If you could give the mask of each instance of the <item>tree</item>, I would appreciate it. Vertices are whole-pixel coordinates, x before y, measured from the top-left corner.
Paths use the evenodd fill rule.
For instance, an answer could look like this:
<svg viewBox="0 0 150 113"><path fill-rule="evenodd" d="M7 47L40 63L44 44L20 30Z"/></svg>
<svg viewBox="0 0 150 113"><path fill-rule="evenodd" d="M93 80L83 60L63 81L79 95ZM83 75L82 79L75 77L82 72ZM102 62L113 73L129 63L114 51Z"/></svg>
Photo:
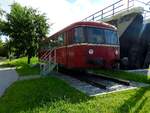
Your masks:
<svg viewBox="0 0 150 113"><path fill-rule="evenodd" d="M2 42L1 38L0 40L0 56L4 57L8 57L8 52L6 47L5 46L6 42Z"/></svg>
<svg viewBox="0 0 150 113"><path fill-rule="evenodd" d="M2 16L4 12L5 11L0 8L0 16Z"/></svg>
<svg viewBox="0 0 150 113"><path fill-rule="evenodd" d="M49 24L48 26L47 20L45 16L45 14L40 14L40 12L32 8L23 7L19 4L17 3L15 3L11 5L11 10L9 14L7 14L7 22L4 22L3 24L3 28L2 32L10 37L11 39L12 44L10 45L17 49L18 54L25 53L28 57L28 64L30 64L30 58L35 55L38 48L39 43L38 43L40 39L46 37L46 35L48 32Z"/></svg>
<svg viewBox="0 0 150 113"><path fill-rule="evenodd" d="M3 45L3 43L0 37L0 47L4 46Z"/></svg>
<svg viewBox="0 0 150 113"><path fill-rule="evenodd" d="M5 44L7 44L3 42L1 38L2 32L2 31L4 28L4 20L2 19L5 13L5 11L0 8L0 56L7 57L8 53L7 55L8 52L6 47L5 49Z"/></svg>
<svg viewBox="0 0 150 113"><path fill-rule="evenodd" d="M4 26L2 25L4 25L4 21L2 19L4 12L0 7L0 36L2 34L2 30Z"/></svg>

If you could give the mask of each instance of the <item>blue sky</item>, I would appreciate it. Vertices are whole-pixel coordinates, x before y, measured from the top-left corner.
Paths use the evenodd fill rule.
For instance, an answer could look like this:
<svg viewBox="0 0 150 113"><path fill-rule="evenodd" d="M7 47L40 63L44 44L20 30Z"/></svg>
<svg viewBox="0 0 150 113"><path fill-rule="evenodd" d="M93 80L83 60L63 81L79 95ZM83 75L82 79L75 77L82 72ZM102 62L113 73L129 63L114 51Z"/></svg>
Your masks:
<svg viewBox="0 0 150 113"><path fill-rule="evenodd" d="M71 3L75 3L77 1L75 0L66 0Z"/></svg>

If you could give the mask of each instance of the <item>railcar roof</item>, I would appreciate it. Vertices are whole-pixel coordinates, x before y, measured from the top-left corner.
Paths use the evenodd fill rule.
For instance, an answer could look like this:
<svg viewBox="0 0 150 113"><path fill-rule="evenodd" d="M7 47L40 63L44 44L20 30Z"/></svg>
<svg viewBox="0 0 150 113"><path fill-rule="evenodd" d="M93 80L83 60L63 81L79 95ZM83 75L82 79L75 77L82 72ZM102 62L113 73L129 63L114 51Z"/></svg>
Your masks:
<svg viewBox="0 0 150 113"><path fill-rule="evenodd" d="M89 26L94 27L105 28L114 30L118 29L116 27L110 24L103 22L98 22L84 21L79 21L81 22L76 22L72 24L57 32L44 40L42 41L47 42L51 37L55 37L55 36L64 32L75 27L80 26Z"/></svg>

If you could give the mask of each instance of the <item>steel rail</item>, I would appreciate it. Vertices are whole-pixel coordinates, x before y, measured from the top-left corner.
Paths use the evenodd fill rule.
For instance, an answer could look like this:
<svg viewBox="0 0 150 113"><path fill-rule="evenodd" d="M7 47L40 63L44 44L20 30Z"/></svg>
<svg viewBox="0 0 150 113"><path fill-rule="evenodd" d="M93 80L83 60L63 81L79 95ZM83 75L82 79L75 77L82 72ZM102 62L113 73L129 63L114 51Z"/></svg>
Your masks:
<svg viewBox="0 0 150 113"><path fill-rule="evenodd" d="M68 76L70 76L81 81L85 82L94 86L97 87L101 88L106 90L108 85L110 85L106 83L108 82L112 83L111 82L122 84L128 86L130 85L130 82L126 80L121 79L114 77L102 74L97 74L86 72L88 73L81 73L67 72L68 73L64 72L62 73Z"/></svg>

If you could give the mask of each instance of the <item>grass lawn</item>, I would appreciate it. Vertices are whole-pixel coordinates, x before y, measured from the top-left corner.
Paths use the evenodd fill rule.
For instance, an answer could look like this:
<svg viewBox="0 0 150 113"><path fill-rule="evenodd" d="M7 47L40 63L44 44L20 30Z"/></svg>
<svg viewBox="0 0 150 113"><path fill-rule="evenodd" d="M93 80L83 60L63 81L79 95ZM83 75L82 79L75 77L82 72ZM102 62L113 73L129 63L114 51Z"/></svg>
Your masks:
<svg viewBox="0 0 150 113"><path fill-rule="evenodd" d="M39 74L40 72L40 71L39 67L31 67L31 66L27 64L27 57L22 57L24 58L20 58L10 61L8 61L8 60L4 62L0 65L0 67L16 67L16 70L20 76L35 75ZM38 59L35 57L34 56L31 60L31 64L34 64L38 62Z"/></svg>
<svg viewBox="0 0 150 113"><path fill-rule="evenodd" d="M63 81L56 79L58 78L50 77L43 77L45 78L40 78L32 80L17 81L13 85L8 88L4 96L0 97L0 113L150 113L150 87L141 88L133 90L126 91L109 94L104 95L95 97L89 97L86 95L71 87ZM6 66L15 66L17 67L17 71L21 76L25 75L38 74L40 70L36 67L30 67L27 63L27 58L19 58L21 59L12 60L11 62L7 61L3 63L3 67ZM131 80L143 82L150 83L149 77L141 75L137 76L136 75L136 74L124 72L122 71L94 70L95 73L107 73L112 75L110 76L113 76ZM31 59L32 64L37 62L36 58Z"/></svg>
<svg viewBox="0 0 150 113"><path fill-rule="evenodd" d="M142 88L134 90L120 92L94 97L89 97L76 90L68 85L64 82L55 78L51 77L44 77L46 78L41 78L33 80L19 81L15 83L10 87L9 87L4 96L0 98L0 113L149 113L150 109L149 104L150 106L150 87Z"/></svg>

